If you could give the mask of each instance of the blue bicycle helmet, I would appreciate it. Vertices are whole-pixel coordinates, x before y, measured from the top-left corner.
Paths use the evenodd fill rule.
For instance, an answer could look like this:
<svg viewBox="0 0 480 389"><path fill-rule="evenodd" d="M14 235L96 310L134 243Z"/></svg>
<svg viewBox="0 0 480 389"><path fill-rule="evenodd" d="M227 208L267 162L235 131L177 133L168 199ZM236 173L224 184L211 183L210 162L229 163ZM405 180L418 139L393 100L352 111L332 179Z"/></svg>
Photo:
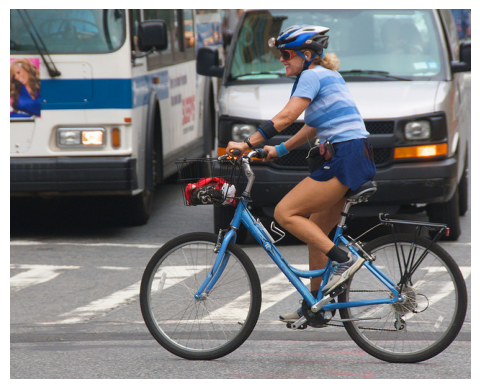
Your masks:
<svg viewBox="0 0 480 389"><path fill-rule="evenodd" d="M324 49L328 48L328 42L329 36L324 34L330 30L327 27L302 24L300 25L294 25L283 30L277 38L271 38L268 43L270 47L275 47L278 49L286 49L293 50L302 57L306 59L301 50L308 49L313 50L314 54L309 62L305 64L305 68L307 68L317 54L323 58L324 54Z"/></svg>

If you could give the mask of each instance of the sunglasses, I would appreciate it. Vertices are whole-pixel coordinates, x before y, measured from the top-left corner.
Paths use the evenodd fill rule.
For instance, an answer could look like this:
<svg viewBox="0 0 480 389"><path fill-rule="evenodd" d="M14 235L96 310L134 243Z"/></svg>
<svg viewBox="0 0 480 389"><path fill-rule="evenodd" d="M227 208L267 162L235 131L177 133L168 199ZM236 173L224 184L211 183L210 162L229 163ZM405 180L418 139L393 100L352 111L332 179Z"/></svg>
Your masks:
<svg viewBox="0 0 480 389"><path fill-rule="evenodd" d="M294 52L296 51L290 50L281 50L280 53L281 57L285 60L289 60L298 54Z"/></svg>

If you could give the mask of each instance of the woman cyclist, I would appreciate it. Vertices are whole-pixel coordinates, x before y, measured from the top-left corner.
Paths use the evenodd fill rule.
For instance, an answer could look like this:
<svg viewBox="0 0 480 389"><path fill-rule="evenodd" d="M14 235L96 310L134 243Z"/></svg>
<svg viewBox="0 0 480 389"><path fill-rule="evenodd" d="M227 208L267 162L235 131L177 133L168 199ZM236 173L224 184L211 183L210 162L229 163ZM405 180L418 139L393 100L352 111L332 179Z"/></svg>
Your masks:
<svg viewBox="0 0 480 389"><path fill-rule="evenodd" d="M305 111L305 124L299 132L281 145L264 147L268 154L264 161L283 156L316 136L323 151L327 141L332 145L324 156L326 161L290 191L276 206L274 216L281 226L308 245L310 270L324 268L329 257L333 263L333 273L321 292L328 293L347 280L364 262L363 258L355 257L339 248L328 238L329 231L339 222L345 201L344 196L349 189L356 190L364 183L372 179L376 173L371 146L366 139L368 135L362 118L339 71L339 61L334 53L325 54L324 49L328 48L328 28L319 26L295 25L284 30L277 39L269 39L269 45L280 50L280 60L285 67L287 76L296 76L290 99L285 107L270 120L261 124L255 134L241 142L229 142L227 149L230 155L235 148L242 152L261 144L290 126ZM280 316L280 320L289 322L298 320L302 314L300 309L292 313ZM322 277L311 280L311 291L319 291Z"/></svg>

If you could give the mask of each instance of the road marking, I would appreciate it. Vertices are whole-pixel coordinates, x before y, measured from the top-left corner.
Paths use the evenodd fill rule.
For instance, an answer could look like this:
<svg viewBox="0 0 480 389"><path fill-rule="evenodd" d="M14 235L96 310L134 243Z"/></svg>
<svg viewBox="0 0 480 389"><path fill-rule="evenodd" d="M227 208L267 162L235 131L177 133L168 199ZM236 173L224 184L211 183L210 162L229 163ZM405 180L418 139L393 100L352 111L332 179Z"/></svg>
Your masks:
<svg viewBox="0 0 480 389"><path fill-rule="evenodd" d="M12 246L25 246L46 245L46 244L50 245L73 246L96 247L124 247L129 248L152 249L159 249L164 244L134 244L112 243L105 242L97 243L89 243L67 242L50 242L28 241L11 241L10 244Z"/></svg>
<svg viewBox="0 0 480 389"><path fill-rule="evenodd" d="M103 298L98 299L88 304L61 315L62 320L42 324L72 324L86 322L98 316L105 315L118 308L138 300L140 285L140 281L120 290L115 292ZM82 266L31 265L27 264L12 264L10 269L19 269L24 271L10 278L11 291L16 292L28 287L51 281L62 274L62 270L77 270ZM261 311L262 313L291 295L297 292L281 272L262 283L262 294L263 298ZM164 289L168 288L205 269L188 269L184 266L175 266L176 276L170 279ZM449 292L445 290L440 290L429 299L431 305L443 299ZM135 267L98 266L101 270L127 271ZM464 279L471 276L471 266L460 266ZM256 267L266 269L278 269L275 264L263 264ZM294 265L301 270L307 270L307 265ZM158 280L154 280L153 290L158 289ZM442 270L434 268L429 270L429 272ZM232 301L228 304L234 307L236 302Z"/></svg>
<svg viewBox="0 0 480 389"><path fill-rule="evenodd" d="M163 243L149 244L120 243L112 243L106 242L92 243L70 242L44 242L36 241L18 240L9 241L11 246L22 246L49 245L59 245L74 246L97 247L125 247L130 248L153 249L157 249L163 246ZM440 242L439 245L443 247L449 247L462 246L471 247L471 242Z"/></svg>
<svg viewBox="0 0 480 389"><path fill-rule="evenodd" d="M81 268L78 266L66 266L44 265L25 265L11 264L10 269L17 269L26 270L10 278L10 285L11 291L16 292L28 287L47 282L52 280L61 274L60 270L71 270Z"/></svg>
<svg viewBox="0 0 480 389"><path fill-rule="evenodd" d="M97 316L113 310L118 307L137 300L139 294L140 282L136 282L128 287L118 291L106 297L94 301L82 307L77 308L59 316L66 317L66 319L54 322L42 323L40 324L74 324L88 321Z"/></svg>

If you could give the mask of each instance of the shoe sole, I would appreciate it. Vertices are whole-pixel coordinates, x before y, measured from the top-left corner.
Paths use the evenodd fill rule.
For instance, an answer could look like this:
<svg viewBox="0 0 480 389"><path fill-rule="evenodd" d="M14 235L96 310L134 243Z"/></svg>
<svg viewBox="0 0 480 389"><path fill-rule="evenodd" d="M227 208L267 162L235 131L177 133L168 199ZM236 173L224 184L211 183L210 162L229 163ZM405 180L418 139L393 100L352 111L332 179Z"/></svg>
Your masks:
<svg viewBox="0 0 480 389"><path fill-rule="evenodd" d="M332 291L345 282L354 274L358 271L365 261L365 259L361 257L359 257L355 262L348 270L344 272L339 280L327 290L323 290L323 293L328 293Z"/></svg>

